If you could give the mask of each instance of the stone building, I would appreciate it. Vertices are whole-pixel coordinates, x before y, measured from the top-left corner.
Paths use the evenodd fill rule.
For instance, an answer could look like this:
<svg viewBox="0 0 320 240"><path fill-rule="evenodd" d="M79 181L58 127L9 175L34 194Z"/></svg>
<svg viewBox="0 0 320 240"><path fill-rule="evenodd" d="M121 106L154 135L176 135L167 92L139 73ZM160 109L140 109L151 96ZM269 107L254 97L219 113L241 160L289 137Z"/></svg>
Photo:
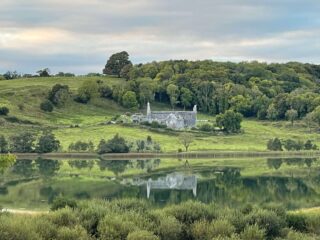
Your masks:
<svg viewBox="0 0 320 240"><path fill-rule="evenodd" d="M170 128L175 129L179 129L195 127L196 126L197 118L197 109L196 105L194 106L193 111L151 111L150 103L148 101L147 108L147 115L139 114L134 114L132 117L133 122L137 122L137 123L146 121L150 123L155 122L165 125Z"/></svg>

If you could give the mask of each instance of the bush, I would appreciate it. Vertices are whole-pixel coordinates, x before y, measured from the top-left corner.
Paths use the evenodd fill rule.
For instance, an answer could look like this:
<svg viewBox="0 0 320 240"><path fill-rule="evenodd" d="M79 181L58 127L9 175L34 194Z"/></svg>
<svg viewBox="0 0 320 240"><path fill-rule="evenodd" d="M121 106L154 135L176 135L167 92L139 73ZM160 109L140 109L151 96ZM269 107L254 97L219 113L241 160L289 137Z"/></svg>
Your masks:
<svg viewBox="0 0 320 240"><path fill-rule="evenodd" d="M52 103L48 100L43 101L40 105L40 109L46 112L52 112L54 107Z"/></svg>
<svg viewBox="0 0 320 240"><path fill-rule="evenodd" d="M128 240L160 240L159 237L158 237L151 232L143 230L137 230L139 231L135 231L128 234L127 239Z"/></svg>
<svg viewBox="0 0 320 240"><path fill-rule="evenodd" d="M191 227L191 231L192 235L195 240L209 240L213 238L213 235L210 228L211 226L211 225L208 221L204 220L198 220L200 221L196 221Z"/></svg>
<svg viewBox="0 0 320 240"><path fill-rule="evenodd" d="M293 229L301 232L305 232L307 231L307 227L306 218L304 215L296 214L289 214L286 216L286 220L288 227L289 227Z"/></svg>
<svg viewBox="0 0 320 240"><path fill-rule="evenodd" d="M119 136L119 134L116 134L113 138L107 141L107 143L103 138L100 142L97 150L99 154L110 153L128 153L129 151L129 147L126 142L124 138Z"/></svg>
<svg viewBox="0 0 320 240"><path fill-rule="evenodd" d="M5 107L0 107L0 115L6 116L6 114L7 116L9 112L9 108Z"/></svg>
<svg viewBox="0 0 320 240"><path fill-rule="evenodd" d="M267 149L273 151L280 151L284 150L282 148L282 144L280 140L281 139L275 138L274 139L270 139L267 144Z"/></svg>
<svg viewBox="0 0 320 240"><path fill-rule="evenodd" d="M66 197L58 196L60 197L56 197L53 201L51 208L52 211L54 211L62 208L69 207L73 209L77 207L77 205L76 201L65 198Z"/></svg>
<svg viewBox="0 0 320 240"><path fill-rule="evenodd" d="M276 212L260 209L253 211L246 216L245 217L247 225L252 225L256 224L260 229L264 229L267 237L270 238L278 237L280 234L281 229L285 226L285 221L275 213Z"/></svg>
<svg viewBox="0 0 320 240"><path fill-rule="evenodd" d="M200 131L209 132L213 131L213 126L212 126L208 123L204 123L206 124L202 124L199 128Z"/></svg>
<svg viewBox="0 0 320 240"><path fill-rule="evenodd" d="M161 238L162 239L179 240L182 232L182 225L177 219L172 216L167 216L160 211L158 212L154 212L154 216L155 215L157 220L156 223L156 232Z"/></svg>
<svg viewBox="0 0 320 240"><path fill-rule="evenodd" d="M58 229L57 238L55 239L60 240L90 240L90 239L86 231L82 226L77 225L71 228L66 227L62 227Z"/></svg>
<svg viewBox="0 0 320 240"><path fill-rule="evenodd" d="M121 215L111 213L108 213L99 224L98 227L98 232L101 239L108 240L119 240L126 239L129 233L139 229L137 227L132 221L128 219L124 219Z"/></svg>
<svg viewBox="0 0 320 240"><path fill-rule="evenodd" d="M225 220L217 220L213 221L211 228L212 235L215 237L230 237L235 230L235 228L229 221Z"/></svg>
<svg viewBox="0 0 320 240"><path fill-rule="evenodd" d="M70 208L63 208L51 213L51 214L47 216L48 220L58 227L71 227L75 226L79 224L79 219L74 211Z"/></svg>
<svg viewBox="0 0 320 240"><path fill-rule="evenodd" d="M263 229L262 231L257 225L248 225L250 226L246 226L242 233L240 235L241 239L250 240L262 240L266 239L264 237L265 233Z"/></svg>

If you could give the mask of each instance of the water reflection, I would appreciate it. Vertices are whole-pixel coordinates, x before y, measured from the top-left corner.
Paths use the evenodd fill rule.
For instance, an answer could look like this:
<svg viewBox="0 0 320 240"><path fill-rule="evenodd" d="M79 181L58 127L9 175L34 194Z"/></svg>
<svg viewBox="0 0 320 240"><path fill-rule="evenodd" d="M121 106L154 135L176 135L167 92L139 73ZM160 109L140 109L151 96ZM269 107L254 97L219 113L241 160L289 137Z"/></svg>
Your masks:
<svg viewBox="0 0 320 240"><path fill-rule="evenodd" d="M47 207L57 195L63 195L71 198L80 199L103 198L107 199L128 197L139 198L146 198L156 204L177 203L191 199L196 199L205 203L214 202L221 205L241 206L248 203L263 205L273 203L282 204L289 209L300 207L316 206L320 204L320 168L319 161L315 158L270 158L268 159L222 160L195 159L191 160L159 159L137 160L69 160L65 161L44 159L26 160L18 160L13 166L0 176L0 205L31 208L40 206Z"/></svg>

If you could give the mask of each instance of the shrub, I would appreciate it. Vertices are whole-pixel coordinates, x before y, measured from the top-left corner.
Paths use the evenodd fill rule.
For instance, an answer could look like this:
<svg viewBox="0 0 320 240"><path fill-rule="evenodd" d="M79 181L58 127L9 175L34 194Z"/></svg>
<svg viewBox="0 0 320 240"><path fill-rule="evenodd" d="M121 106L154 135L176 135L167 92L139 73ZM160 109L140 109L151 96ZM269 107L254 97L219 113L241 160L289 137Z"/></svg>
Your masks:
<svg viewBox="0 0 320 240"><path fill-rule="evenodd" d="M40 109L46 112L52 112L54 107L53 108L53 104L48 100L43 101L40 105Z"/></svg>
<svg viewBox="0 0 320 240"><path fill-rule="evenodd" d="M129 233L139 229L137 227L130 219L124 219L121 215L110 213L108 213L99 224L98 227L98 232L101 239L108 240L119 240L126 239Z"/></svg>
<svg viewBox="0 0 320 240"><path fill-rule="evenodd" d="M306 217L304 215L298 214L289 214L286 216L286 220L288 227L289 227L295 230L302 232L306 232L307 228Z"/></svg>
<svg viewBox="0 0 320 240"><path fill-rule="evenodd" d="M51 213L51 214L47 216L48 220L54 224L55 225L61 227L72 227L77 225L78 223L79 225L79 219L74 211L70 208L63 208Z"/></svg>
<svg viewBox="0 0 320 240"><path fill-rule="evenodd" d="M274 139L270 139L267 144L267 149L273 151L280 151L284 150L282 148L282 144L280 140L281 139L275 138Z"/></svg>
<svg viewBox="0 0 320 240"><path fill-rule="evenodd" d="M69 98L70 96L69 90L69 86L67 85L55 84L49 92L48 96L48 100L53 104L57 106L62 105L64 105Z"/></svg>
<svg viewBox="0 0 320 240"><path fill-rule="evenodd" d="M6 116L6 114L7 116L9 112L9 108L5 107L0 107L0 115Z"/></svg>
<svg viewBox="0 0 320 240"><path fill-rule="evenodd" d="M213 235L211 231L210 230L211 225L208 221L204 220L198 220L200 221L196 221L191 227L191 231L192 235L195 240L209 240L213 238Z"/></svg>
<svg viewBox="0 0 320 240"><path fill-rule="evenodd" d="M156 232L161 238L162 239L179 240L182 230L182 225L177 219L172 216L167 216L160 211L158 212L154 212L154 216L155 215L157 219L156 224Z"/></svg>
<svg viewBox="0 0 320 240"><path fill-rule="evenodd" d="M33 229L33 225L31 221L29 216L23 216L15 215L15 216L0 214L0 239L3 240L31 240L40 239L40 237Z"/></svg>
<svg viewBox="0 0 320 240"><path fill-rule="evenodd" d="M160 240L159 237L158 237L151 232L143 230L139 230L132 232L128 234L127 239L128 240Z"/></svg>
<svg viewBox="0 0 320 240"><path fill-rule="evenodd" d="M242 233L240 235L241 239L250 240L264 240L264 236L265 234L264 230L258 229L260 228L256 225L248 225L250 226L246 226Z"/></svg>
<svg viewBox="0 0 320 240"><path fill-rule="evenodd" d="M204 123L206 124L202 124L199 128L199 130L206 132L210 132L214 129L213 128L209 123Z"/></svg>
<svg viewBox="0 0 320 240"><path fill-rule="evenodd" d="M235 228L229 221L225 220L214 220L210 229L210 232L212 232L212 235L215 237L221 236L222 237L230 237L235 230Z"/></svg>
<svg viewBox="0 0 320 240"><path fill-rule="evenodd" d="M316 234L320 234L320 214L312 214L308 215L306 220L307 228L308 232Z"/></svg>
<svg viewBox="0 0 320 240"><path fill-rule="evenodd" d="M276 237L280 235L281 230L285 225L284 219L278 216L275 212L261 209L259 209L253 211L246 216L246 222L248 225L252 225L256 224L260 229L264 229L267 237L270 238Z"/></svg>
<svg viewBox="0 0 320 240"><path fill-rule="evenodd" d="M71 228L66 227L62 227L58 229L57 238L59 240L90 240L90 239L86 231L82 226L77 225Z"/></svg>
<svg viewBox="0 0 320 240"><path fill-rule="evenodd" d="M77 205L76 201L68 199L64 197L60 196L59 196L54 199L52 204L51 209L53 211L63 208L68 207L73 208L73 209L77 207Z"/></svg>
<svg viewBox="0 0 320 240"><path fill-rule="evenodd" d="M124 138L119 136L119 134L116 134L113 138L107 141L107 143L103 138L100 142L97 150L99 154L110 153L128 153L129 151L129 147L126 142Z"/></svg>

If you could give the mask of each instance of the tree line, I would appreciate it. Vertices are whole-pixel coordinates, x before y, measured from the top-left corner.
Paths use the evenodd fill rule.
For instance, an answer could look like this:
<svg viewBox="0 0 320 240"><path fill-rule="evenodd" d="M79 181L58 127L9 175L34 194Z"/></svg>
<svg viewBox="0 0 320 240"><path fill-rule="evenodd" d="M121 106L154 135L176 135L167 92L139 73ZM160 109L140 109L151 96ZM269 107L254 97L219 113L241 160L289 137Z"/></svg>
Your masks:
<svg viewBox="0 0 320 240"><path fill-rule="evenodd" d="M304 118L310 112L319 112L320 98L319 92L320 70L320 65L291 62L283 64L274 63L244 62L239 63L223 62L215 62L210 60L198 61L176 60L133 65L130 61L128 52L121 52L111 56L104 69L104 73L118 76L127 79L126 84L121 84L113 89L112 97L117 101L128 108L145 106L147 102L157 101L171 104L172 108L176 107L189 108L196 104L201 112L215 115L231 110L238 112L247 117L256 117L260 119L268 119L272 120L287 119L293 123L296 119Z"/></svg>

